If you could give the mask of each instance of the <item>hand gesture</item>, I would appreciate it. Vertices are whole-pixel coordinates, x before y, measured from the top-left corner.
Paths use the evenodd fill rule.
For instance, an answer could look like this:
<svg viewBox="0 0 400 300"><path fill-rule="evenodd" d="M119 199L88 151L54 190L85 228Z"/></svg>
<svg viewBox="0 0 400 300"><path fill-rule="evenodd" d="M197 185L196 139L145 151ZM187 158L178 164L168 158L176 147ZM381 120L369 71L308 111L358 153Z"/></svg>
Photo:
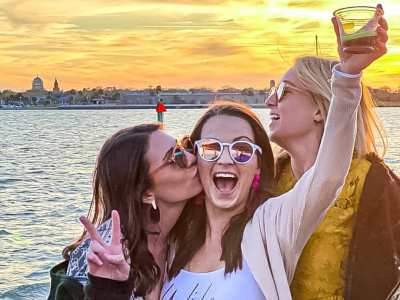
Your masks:
<svg viewBox="0 0 400 300"><path fill-rule="evenodd" d="M99 277L120 281L126 281L129 277L130 266L124 257L123 248L121 241L120 218L117 211L113 210L112 213L112 240L110 245L107 245L103 240L92 223L84 216L80 217L80 220L89 234L91 241L87 256L88 269L90 274Z"/></svg>
<svg viewBox="0 0 400 300"><path fill-rule="evenodd" d="M383 16L383 9L380 3L377 7L376 18L378 18L378 23L377 34L375 42L375 48L373 52L362 54L352 54L343 52L340 37L337 17L333 17L332 21L335 31L337 39L338 48L338 52L340 57L341 63L340 70L346 73L353 74L358 74L369 65L387 52L386 43L388 39L387 31L388 27L387 23Z"/></svg>

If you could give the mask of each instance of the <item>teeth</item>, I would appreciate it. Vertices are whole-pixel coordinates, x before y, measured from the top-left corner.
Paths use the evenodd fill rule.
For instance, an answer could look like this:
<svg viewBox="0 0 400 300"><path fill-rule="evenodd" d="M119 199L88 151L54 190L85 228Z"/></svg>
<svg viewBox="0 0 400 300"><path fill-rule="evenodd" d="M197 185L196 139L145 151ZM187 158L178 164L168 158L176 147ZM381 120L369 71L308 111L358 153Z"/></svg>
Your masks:
<svg viewBox="0 0 400 300"><path fill-rule="evenodd" d="M278 114L272 113L271 115L270 113L270 118L274 120L276 120L280 119L280 116Z"/></svg>
<svg viewBox="0 0 400 300"><path fill-rule="evenodd" d="M216 173L215 176L215 177L220 178L236 178L236 175L235 175L231 173L227 173L219 172L220 173Z"/></svg>

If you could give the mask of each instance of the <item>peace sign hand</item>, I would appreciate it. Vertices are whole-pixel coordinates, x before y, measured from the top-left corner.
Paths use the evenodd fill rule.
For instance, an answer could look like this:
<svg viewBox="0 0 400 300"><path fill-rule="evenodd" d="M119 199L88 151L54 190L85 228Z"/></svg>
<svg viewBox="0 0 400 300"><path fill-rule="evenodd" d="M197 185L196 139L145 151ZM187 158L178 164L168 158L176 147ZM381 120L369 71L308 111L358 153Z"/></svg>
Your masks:
<svg viewBox="0 0 400 300"><path fill-rule="evenodd" d="M118 281L125 281L129 279L130 266L124 257L123 248L121 241L120 218L117 210L112 210L112 240L110 245L107 245L97 231L93 224L84 216L80 217L80 221L84 226L88 233L91 241L87 256L88 269L90 274L95 276Z"/></svg>

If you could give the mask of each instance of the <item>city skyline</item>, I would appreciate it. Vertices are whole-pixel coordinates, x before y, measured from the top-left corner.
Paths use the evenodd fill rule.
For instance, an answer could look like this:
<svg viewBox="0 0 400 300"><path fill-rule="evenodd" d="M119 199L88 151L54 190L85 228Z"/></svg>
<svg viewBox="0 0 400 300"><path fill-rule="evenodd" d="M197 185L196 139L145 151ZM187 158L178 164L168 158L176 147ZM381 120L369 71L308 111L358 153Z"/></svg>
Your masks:
<svg viewBox="0 0 400 300"><path fill-rule="evenodd" d="M265 88L271 78L277 81L297 56L315 55L315 35L319 35L319 52L325 57L336 58L336 41L330 21L333 10L350 4L345 0L331 1L261 1L257 0L237 1L206 0L201 2L188 0L146 1L107 0L69 1L68 6L47 0L40 1L26 0L0 1L0 55L1 71L0 90L7 89L22 91L28 90L36 73L46 82L45 88L50 89L56 77L64 90L96 86L140 89L159 84L169 88L180 87L185 88L202 86L217 89L224 86ZM388 54L369 68L364 75L367 84L374 87L388 86L394 89L400 88L400 2L395 0L382 1L389 27ZM352 5L376 5L371 1L355 1Z"/></svg>

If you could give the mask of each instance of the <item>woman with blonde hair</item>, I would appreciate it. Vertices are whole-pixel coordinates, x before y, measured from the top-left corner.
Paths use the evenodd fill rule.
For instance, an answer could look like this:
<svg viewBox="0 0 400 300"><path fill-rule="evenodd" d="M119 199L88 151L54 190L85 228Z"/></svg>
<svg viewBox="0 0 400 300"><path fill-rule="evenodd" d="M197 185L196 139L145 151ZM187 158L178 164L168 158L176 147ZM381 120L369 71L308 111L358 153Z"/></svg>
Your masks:
<svg viewBox="0 0 400 300"><path fill-rule="evenodd" d="M358 111L356 139L351 166L342 191L316 231L309 240L302 253L291 286L291 291L294 299L385 299L399 278L397 250L400 242L400 226L397 225L400 218L400 182L397 176L381 161L387 145L383 128L375 110L375 105L367 87L362 84L362 100ZM330 79L333 66L339 62L317 57L304 57L297 60L294 65L283 77L277 89L272 89L266 101L267 107L271 110L270 139L282 148L276 164L276 194L282 194L291 189L299 178L314 164L320 145L332 94ZM383 148L382 155L377 154L379 146ZM378 136L381 142L377 143Z"/></svg>
<svg viewBox="0 0 400 300"><path fill-rule="evenodd" d="M315 230L343 186L352 158L356 133L357 110L361 97L360 72L386 52L387 33L384 26L378 32L376 49L372 53L347 57L332 69L332 102L324 129L317 125L310 139L321 135L318 140L318 154L313 164L290 191L277 197L266 195L273 180L274 163L268 137L260 122L249 109L237 104L216 104L210 107L198 121L190 137L194 145L200 179L204 189L204 194L200 201L188 203L178 221L171 237L171 264L161 294L161 299L244 299L265 300L292 299L289 287L293 277L299 256L309 237ZM113 264L108 257L117 254L106 247L102 250L92 249L100 259L88 263L100 271L104 263L111 262L115 269L102 272L102 277L112 279L112 273L125 270L127 262L123 260ZM310 104L300 116L306 126L312 111ZM110 288L102 293L106 300L119 292L115 289ZM118 242L120 234L116 230L115 247L122 254L122 245ZM311 95L302 92L301 102L306 106L309 101ZM113 299L130 299L128 292ZM87 222L88 230L94 232L94 227ZM93 284L94 291L103 287ZM278 112L274 118L278 123L279 116ZM301 90L292 84L292 89ZM290 111L285 105L285 114Z"/></svg>

